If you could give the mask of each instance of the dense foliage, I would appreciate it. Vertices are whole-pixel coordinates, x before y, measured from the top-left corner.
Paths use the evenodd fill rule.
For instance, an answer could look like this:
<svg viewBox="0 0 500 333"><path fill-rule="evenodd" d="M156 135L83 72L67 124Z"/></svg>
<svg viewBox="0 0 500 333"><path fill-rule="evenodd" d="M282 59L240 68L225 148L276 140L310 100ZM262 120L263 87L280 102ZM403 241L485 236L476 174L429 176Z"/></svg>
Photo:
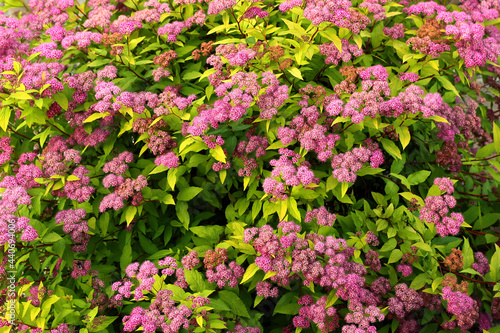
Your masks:
<svg viewBox="0 0 500 333"><path fill-rule="evenodd" d="M288 0L284 1L188 0L88 0L80 4L71 0L3 0L6 11L0 15L0 189L0 238L1 332L289 332L467 332L500 331L500 251L500 193L499 63L500 47L500 0L467 0L460 3L374 0Z"/></svg>

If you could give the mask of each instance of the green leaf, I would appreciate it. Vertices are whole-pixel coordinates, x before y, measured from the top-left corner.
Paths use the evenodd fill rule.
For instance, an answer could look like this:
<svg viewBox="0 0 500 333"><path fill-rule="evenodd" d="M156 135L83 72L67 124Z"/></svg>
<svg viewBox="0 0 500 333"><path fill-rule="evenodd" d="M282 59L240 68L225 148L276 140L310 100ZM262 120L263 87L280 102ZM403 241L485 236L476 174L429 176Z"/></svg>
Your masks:
<svg viewBox="0 0 500 333"><path fill-rule="evenodd" d="M411 185L416 185L422 183L428 178L431 173L431 172L426 170L423 170L416 172L408 176L408 181L410 184Z"/></svg>
<svg viewBox="0 0 500 333"><path fill-rule="evenodd" d="M381 42L384 37L387 38L383 32L384 25L383 22L379 22L374 28L372 32L372 44L374 48L380 46L381 44Z"/></svg>
<svg viewBox="0 0 500 333"><path fill-rule="evenodd" d="M53 96L54 99L62 109L67 110L68 108L68 100L65 94L61 92L59 92Z"/></svg>
<svg viewBox="0 0 500 333"><path fill-rule="evenodd" d="M296 292L289 292L280 297L280 298L274 309L274 313L273 314L279 313L293 315L298 314L299 311L301 307L302 306L297 303L298 297Z"/></svg>
<svg viewBox="0 0 500 333"><path fill-rule="evenodd" d="M3 131L7 131L8 126L11 114L12 109L8 107L5 107L1 109L0 114L0 127L1 127Z"/></svg>
<svg viewBox="0 0 500 333"><path fill-rule="evenodd" d="M399 149L394 142L388 139L383 138L382 137L381 142L385 150L386 151L392 156L395 158L400 159L402 159L401 153Z"/></svg>
<svg viewBox="0 0 500 333"><path fill-rule="evenodd" d="M425 206L425 202L424 201L421 197L414 194L410 192L404 192L402 193L398 193L402 196L407 200L410 201L414 198L418 200L419 205L424 206Z"/></svg>
<svg viewBox="0 0 500 333"><path fill-rule="evenodd" d="M496 282L498 281L500 277L499 273L500 265L500 248L496 243L495 245L495 252L492 256L491 259L490 270L491 268L490 275L491 279L489 280Z"/></svg>
<svg viewBox="0 0 500 333"><path fill-rule="evenodd" d="M235 315L242 316L248 318L250 318L247 308L241 299L233 292L226 290L221 290L218 294L219 298L231 309L231 312Z"/></svg>
<svg viewBox="0 0 500 333"><path fill-rule="evenodd" d="M479 216L479 217L478 221L474 224L474 230L481 230L487 228L492 225L499 221L500 217L500 213L491 213L483 216Z"/></svg>
<svg viewBox="0 0 500 333"><path fill-rule="evenodd" d="M464 243L462 248L463 264L463 269L471 268L473 263L474 263L474 258L473 251L470 245L469 240L468 238L464 237Z"/></svg>
<svg viewBox="0 0 500 333"><path fill-rule="evenodd" d="M397 262L401 259L403 254L401 250L397 249L394 249L391 254L388 261L389 265L391 263Z"/></svg>
<svg viewBox="0 0 500 333"><path fill-rule="evenodd" d="M177 197L177 200L180 201L188 201L192 200L195 196L199 194L203 189L199 187L187 187L189 188L182 189L179 193Z"/></svg>
<svg viewBox="0 0 500 333"><path fill-rule="evenodd" d="M33 252L32 250L29 256L29 262L34 269L38 272L40 271L40 267L41 265L39 257L38 251L34 250Z"/></svg>
<svg viewBox="0 0 500 333"><path fill-rule="evenodd" d="M60 235L54 232L48 234L43 237L43 242L46 243L55 243L57 241L62 239Z"/></svg>
<svg viewBox="0 0 500 333"><path fill-rule="evenodd" d="M132 222L137 212L137 207L135 206L128 206L125 211L124 213L125 215L125 219L127 223L127 227Z"/></svg>
<svg viewBox="0 0 500 333"><path fill-rule="evenodd" d="M222 148L222 147L217 145L215 148L216 149L210 149L210 154L218 161L224 163L226 163L226 156Z"/></svg>
<svg viewBox="0 0 500 333"><path fill-rule="evenodd" d="M432 252L432 249L430 245L426 243L422 242L418 242L414 244L412 244L416 247L424 251L428 252Z"/></svg>
<svg viewBox="0 0 500 333"><path fill-rule="evenodd" d="M194 269L190 270L184 269L185 277L186 281L189 285L190 289L194 291L195 292L201 292L210 289L210 285L199 271Z"/></svg>
<svg viewBox="0 0 500 333"><path fill-rule="evenodd" d="M259 267L254 263L253 263L249 265L244 274L240 283L241 284L245 283L247 281L252 278L259 269Z"/></svg>
<svg viewBox="0 0 500 333"><path fill-rule="evenodd" d="M139 238L139 242L142 248L145 252L149 254L153 254L157 252L158 251L158 247L149 239L141 233L138 234Z"/></svg>
<svg viewBox="0 0 500 333"><path fill-rule="evenodd" d="M456 96L460 96L459 92L457 90L453 84L444 76L438 75L437 75L434 77L439 81L440 81L443 86L446 90L452 91Z"/></svg>
<svg viewBox="0 0 500 333"><path fill-rule="evenodd" d="M380 250L380 252L385 252L392 251L397 246L397 242L395 238L391 238L386 242L384 244Z"/></svg>
<svg viewBox="0 0 500 333"><path fill-rule="evenodd" d="M95 113L91 114L88 118L83 121L85 123L89 123L94 121L95 120L103 118L110 115L110 113L109 112L105 112L103 113Z"/></svg>
<svg viewBox="0 0 500 333"><path fill-rule="evenodd" d="M291 67L293 68L288 68L288 70L292 75L300 80L303 80L303 78L299 69L295 67Z"/></svg>
<svg viewBox="0 0 500 333"><path fill-rule="evenodd" d="M430 282L430 279L427 273L422 273L413 279L413 280L410 285L410 289L411 288L415 290L418 290L422 288L426 285L426 283Z"/></svg>
<svg viewBox="0 0 500 333"><path fill-rule="evenodd" d="M407 147L411 140L411 135L409 131L408 127L398 127L397 129L396 127L396 132L399 136L399 139L401 143L403 150Z"/></svg>
<svg viewBox="0 0 500 333"><path fill-rule="evenodd" d="M127 239L129 240L125 243L121 253L120 260L120 267L122 271L123 273L127 267L132 261L132 247L131 249L130 239Z"/></svg>
<svg viewBox="0 0 500 333"><path fill-rule="evenodd" d="M187 202L179 201L178 202L176 206L176 213L179 220L183 225L186 230L189 228L190 218L188 211L188 206Z"/></svg>
<svg viewBox="0 0 500 333"><path fill-rule="evenodd" d="M493 123L493 140L496 152L498 153L496 154L500 154L500 130L499 126L495 123Z"/></svg>
<svg viewBox="0 0 500 333"><path fill-rule="evenodd" d="M32 100L33 98L33 96L25 92L20 91L10 95L12 97L19 100Z"/></svg>

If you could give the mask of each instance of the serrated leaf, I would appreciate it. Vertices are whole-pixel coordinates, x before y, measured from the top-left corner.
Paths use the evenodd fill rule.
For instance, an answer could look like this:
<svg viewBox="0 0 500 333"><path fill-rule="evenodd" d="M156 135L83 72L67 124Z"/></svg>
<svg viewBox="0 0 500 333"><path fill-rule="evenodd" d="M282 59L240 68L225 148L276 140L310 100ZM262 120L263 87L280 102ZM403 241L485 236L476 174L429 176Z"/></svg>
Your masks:
<svg viewBox="0 0 500 333"><path fill-rule="evenodd" d="M187 187L189 188L182 189L179 193L177 197L177 200L180 201L188 201L192 200L195 196L199 194L203 189L199 187Z"/></svg>
<svg viewBox="0 0 500 333"><path fill-rule="evenodd" d="M288 68L288 70L292 75L300 80L303 80L303 78L299 69L295 67L291 67L293 68Z"/></svg>
<svg viewBox="0 0 500 333"><path fill-rule="evenodd" d="M416 185L422 183L428 178L431 173L431 171L425 170L420 170L422 171L418 171L408 176L408 181L410 184L411 185Z"/></svg>
<svg viewBox="0 0 500 333"><path fill-rule="evenodd" d="M383 138L382 140L381 138L381 142L384 149L386 151L392 156L395 158L400 159L402 159L401 153L399 149L394 142L388 139Z"/></svg>
<svg viewBox="0 0 500 333"><path fill-rule="evenodd" d="M242 284L252 278L259 269L259 267L254 263L253 263L249 265L244 274L240 282L240 284Z"/></svg>
<svg viewBox="0 0 500 333"><path fill-rule="evenodd" d="M444 76L439 75L435 75L436 79L441 82L441 83L445 89L453 92L456 96L460 96L459 92L457 90L453 84ZM437 70L439 70L438 68Z"/></svg>
<svg viewBox="0 0 500 333"><path fill-rule="evenodd" d="M224 163L226 163L226 156L222 148L222 147L217 145L215 148L210 150L210 154L218 161Z"/></svg>
<svg viewBox="0 0 500 333"><path fill-rule="evenodd" d="M241 316L248 318L250 318L247 308L241 299L233 292L226 290L221 290L218 294L219 298L230 308L232 313Z"/></svg>
<svg viewBox="0 0 500 333"><path fill-rule="evenodd" d="M88 118L83 121L85 123L89 123L95 120L103 118L110 115L110 113L109 112L106 112L102 113L94 113L88 117Z"/></svg>
<svg viewBox="0 0 500 333"><path fill-rule="evenodd" d="M493 140L497 154L500 154L500 127L495 123L493 123Z"/></svg>

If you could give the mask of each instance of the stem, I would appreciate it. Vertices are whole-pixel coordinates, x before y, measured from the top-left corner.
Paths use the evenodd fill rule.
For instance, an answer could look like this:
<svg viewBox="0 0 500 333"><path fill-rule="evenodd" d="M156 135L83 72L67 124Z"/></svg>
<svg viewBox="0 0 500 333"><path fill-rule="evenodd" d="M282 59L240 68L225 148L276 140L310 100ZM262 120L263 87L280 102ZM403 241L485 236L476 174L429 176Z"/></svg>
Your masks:
<svg viewBox="0 0 500 333"><path fill-rule="evenodd" d="M246 38L246 33L245 35L241 29L239 20L237 19L234 13L233 9L229 9L231 10L229 12L231 13L235 20L238 26L238 28L242 37L245 38Z"/></svg>

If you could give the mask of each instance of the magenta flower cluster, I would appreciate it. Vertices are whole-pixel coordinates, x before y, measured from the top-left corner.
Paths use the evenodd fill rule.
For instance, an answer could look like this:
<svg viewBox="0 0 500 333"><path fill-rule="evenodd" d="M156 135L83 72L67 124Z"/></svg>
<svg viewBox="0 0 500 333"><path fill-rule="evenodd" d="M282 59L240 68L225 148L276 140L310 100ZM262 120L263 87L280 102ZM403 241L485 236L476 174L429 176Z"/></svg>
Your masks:
<svg viewBox="0 0 500 333"><path fill-rule="evenodd" d="M452 213L448 217L449 209L456 207L456 199L451 195L454 191L453 182L446 178L436 178L434 181L434 185L438 185L441 190L446 191L446 194L439 196L428 196L425 200L425 206L420 209L420 218L426 222L435 224L436 230L441 236L454 235L458 234L460 227L464 221L463 215L459 213Z"/></svg>

